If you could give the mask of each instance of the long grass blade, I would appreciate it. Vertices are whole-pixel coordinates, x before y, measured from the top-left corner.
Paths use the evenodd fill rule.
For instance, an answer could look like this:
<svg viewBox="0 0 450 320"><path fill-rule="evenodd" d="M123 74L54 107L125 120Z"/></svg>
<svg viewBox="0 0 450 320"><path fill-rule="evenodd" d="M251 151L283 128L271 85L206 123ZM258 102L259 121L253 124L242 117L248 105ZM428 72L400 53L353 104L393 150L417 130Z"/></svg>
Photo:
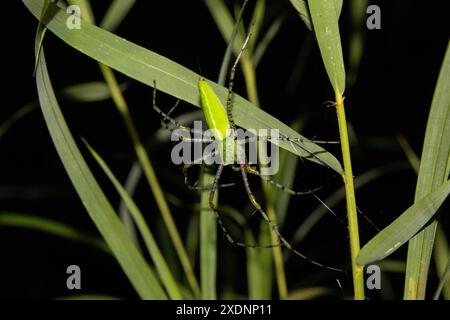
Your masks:
<svg viewBox="0 0 450 320"><path fill-rule="evenodd" d="M415 202L417 202L439 188L448 179L450 158L450 43L449 41L435 90L428 120L423 147L416 189ZM424 299L425 297L429 266L434 242L437 221L433 221L409 242L404 297L406 299Z"/></svg>
<svg viewBox="0 0 450 320"><path fill-rule="evenodd" d="M436 230L435 243L433 253L437 274L443 276L446 271L448 259L450 252L444 229L439 223ZM403 135L398 135L398 141L406 156L411 166L418 175L420 167L420 160L406 139ZM450 281L446 281L442 288L444 297L446 300L450 300Z"/></svg>
<svg viewBox="0 0 450 320"><path fill-rule="evenodd" d="M327 74L335 92L341 96L344 94L345 88L345 73L338 21L338 17L336 14L336 5L335 0L308 0L309 8L310 10L315 33Z"/></svg>
<svg viewBox="0 0 450 320"><path fill-rule="evenodd" d="M161 252L157 243L153 235L146 222L142 213L134 201L129 195L106 163L96 151L85 141L84 141L91 154L112 183L126 205L141 234L150 255L155 265L162 282L168 293L171 299L182 299L182 295L164 257Z"/></svg>
<svg viewBox="0 0 450 320"><path fill-rule="evenodd" d="M68 44L92 58L109 66L118 71L123 73L132 78L151 86L156 79L158 89L180 99L200 107L197 85L199 75L168 59L116 36L82 20L80 30L69 30L66 26L67 14L62 10L56 8L53 17L47 24L48 29ZM236 94L233 115L238 125L244 128L263 129L279 129L281 134L287 137L306 139L283 123L256 107ZM326 165L339 173L343 171L338 160L324 149L316 144L309 142L300 143L301 148L286 141L278 141L280 146L295 154L322 165ZM35 16L39 18L43 5L43 0L22 0L27 7ZM224 105L226 105L227 89L214 83L210 84Z"/></svg>
<svg viewBox="0 0 450 320"><path fill-rule="evenodd" d="M36 78L40 104L47 126L60 158L75 188L91 218L115 256L133 286L142 299L166 299L167 297L153 271L144 260L130 240L117 215L92 174L81 154L72 136L58 104L49 78L43 50L37 67Z"/></svg>
<svg viewBox="0 0 450 320"><path fill-rule="evenodd" d="M358 264L362 265L366 265L385 258L394 252L411 238L418 232L433 218L437 211L450 193L450 181L418 201L404 212L403 214L387 227L380 232L363 247L360 252L357 259Z"/></svg>
<svg viewBox="0 0 450 320"><path fill-rule="evenodd" d="M131 117L128 105L122 93L116 77L112 69L108 66L100 62L99 66L111 93L113 101L124 122L133 143L134 149L154 197L157 205L160 211L169 234L189 283L195 295L199 295L199 287L193 271L176 225L154 169L149 156L146 151L143 145L138 131ZM90 4L89 0L70 0L71 3L76 4L88 12L86 21L93 23L93 14L90 8Z"/></svg>

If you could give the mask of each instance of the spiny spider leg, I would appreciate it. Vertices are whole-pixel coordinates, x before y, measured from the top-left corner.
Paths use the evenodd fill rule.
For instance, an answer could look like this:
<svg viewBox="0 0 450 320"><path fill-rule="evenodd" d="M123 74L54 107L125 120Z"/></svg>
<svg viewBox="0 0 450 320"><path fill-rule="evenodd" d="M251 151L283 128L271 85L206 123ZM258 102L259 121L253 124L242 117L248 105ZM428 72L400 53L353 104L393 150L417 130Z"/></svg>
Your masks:
<svg viewBox="0 0 450 320"><path fill-rule="evenodd" d="M296 191L289 188L280 183L277 182L267 177L262 175L256 167L253 167L249 165L245 165L245 170L250 174L255 175L259 177L266 182L270 183L271 184L277 188L291 195L307 195L312 194L317 191L321 189L321 187L319 187L305 191Z"/></svg>
<svg viewBox="0 0 450 320"><path fill-rule="evenodd" d="M308 262L319 267L329 270L333 271L342 272L346 272L341 269L328 266L318 262L308 257L292 247L292 246L281 234L276 224L271 221L268 216L262 208L262 207L256 199L251 190L247 175L247 170L246 172L245 164L240 164L240 167L245 188L249 199L253 205L258 211L262 217L270 227L277 236L282 245L284 245L287 249L303 259Z"/></svg>
<svg viewBox="0 0 450 320"><path fill-rule="evenodd" d="M198 180L194 183L191 183L187 174L187 170L194 165L184 165L182 169L182 172L184 176L185 183L188 188L188 189L198 191L205 191L210 190L214 187L213 186L212 184L208 186L198 186L199 181ZM221 184L216 187L218 188L224 188L231 187L236 185L236 183L228 183L224 184Z"/></svg>
<svg viewBox="0 0 450 320"><path fill-rule="evenodd" d="M221 228L223 234L231 244L237 246L247 248L271 248L280 246L279 244L273 245L251 245L241 242L236 241L230 234L225 226L216 206L214 204L214 200L215 194L222 172L223 172L224 164L220 164L217 170L212 186L212 188L209 194L209 209L214 212L220 228Z"/></svg>

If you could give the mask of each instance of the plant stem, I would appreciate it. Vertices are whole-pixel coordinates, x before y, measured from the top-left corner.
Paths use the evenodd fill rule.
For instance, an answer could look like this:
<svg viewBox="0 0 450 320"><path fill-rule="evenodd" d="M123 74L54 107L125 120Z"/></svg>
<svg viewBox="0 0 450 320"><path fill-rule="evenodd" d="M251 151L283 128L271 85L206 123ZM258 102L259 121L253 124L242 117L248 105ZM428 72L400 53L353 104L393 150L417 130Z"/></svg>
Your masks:
<svg viewBox="0 0 450 320"><path fill-rule="evenodd" d="M248 52L242 56L241 65L245 81L247 93L250 102L259 107L259 101L256 80L255 69L250 54ZM286 278L283 262L282 251L280 246L274 246L272 250L273 252L274 264L279 296L280 299L287 299L288 293ZM277 215L270 196L270 187L267 182L262 181L262 185L266 200L266 209L269 219L276 224L277 222ZM278 237L273 230L269 230L271 237L271 243L275 245L279 243Z"/></svg>
<svg viewBox="0 0 450 320"><path fill-rule="evenodd" d="M146 151L141 142L141 140L129 113L129 108L122 94L116 78L112 70L107 66L103 64L99 64L102 73L111 92L112 98L116 106L124 121L133 143L137 157L149 184L158 207L160 211L173 243L190 286L196 296L200 294L200 289L192 268L186 251L164 195L151 162Z"/></svg>
<svg viewBox="0 0 450 320"><path fill-rule="evenodd" d="M344 168L343 178L345 187L347 208L347 213L349 232L351 255L351 260L355 300L364 300L364 280L363 267L356 264L356 258L360 250L360 246L358 224L354 186L349 141L343 96L340 94L336 93L336 105L339 128Z"/></svg>
<svg viewBox="0 0 450 320"><path fill-rule="evenodd" d="M205 190L201 192L200 215L200 269L201 291L201 299L210 300L216 300L217 298L216 280L217 276L217 220L213 211L209 209L209 202L210 190ZM209 173L206 167L203 167L201 175L201 186L208 186L212 185L215 178L214 174ZM218 201L218 190L216 190L214 200L214 205L217 209Z"/></svg>
<svg viewBox="0 0 450 320"><path fill-rule="evenodd" d="M273 253L276 276L278 287L279 299L286 299L288 295L287 285L285 272L283 264L283 258L281 248L282 247L278 246L273 248ZM276 223L277 219L276 211L273 205L272 201L267 201L266 210L267 210L267 214L270 220ZM271 236L271 240L272 244L276 244L280 242L278 237L274 231L270 230ZM269 192L270 194L269 185L265 182L263 182L263 187L266 199L270 199Z"/></svg>

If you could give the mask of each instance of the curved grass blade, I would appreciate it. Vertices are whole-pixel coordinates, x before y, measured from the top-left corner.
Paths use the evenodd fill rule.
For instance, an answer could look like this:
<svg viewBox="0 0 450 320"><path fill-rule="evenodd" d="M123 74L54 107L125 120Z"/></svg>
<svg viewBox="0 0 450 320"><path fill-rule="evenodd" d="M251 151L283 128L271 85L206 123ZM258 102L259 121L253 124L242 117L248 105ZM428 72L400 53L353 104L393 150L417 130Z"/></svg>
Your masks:
<svg viewBox="0 0 450 320"><path fill-rule="evenodd" d="M199 294L199 287L194 273L190 263L180 235L169 206L163 192L149 155L144 148L140 135L134 123L129 110L128 104L120 89L117 79L112 69L103 63L99 63L99 67L110 90L112 97L114 103L123 120L134 147L135 153L144 173L156 203L164 221L166 227L189 283L194 293L197 295ZM73 3L82 4L86 10L90 10L90 0L69 0ZM88 16L93 16L92 10ZM89 23L93 20L87 20Z"/></svg>
<svg viewBox="0 0 450 320"><path fill-rule="evenodd" d="M427 124L420 165L416 189L415 201L418 201L430 193L435 191L440 186L447 181L450 168L449 164L450 162L450 42L448 42L447 48L438 79L435 90ZM426 286L430 261L434 243L437 221L434 221L417 235L409 242L404 297L407 299L425 299Z"/></svg>
<svg viewBox="0 0 450 320"><path fill-rule="evenodd" d="M103 239L86 234L72 227L61 222L37 216L27 214L3 212L0 215L0 225L5 226L23 228L39 231L69 240L74 241L88 245L98 249L110 255L111 251L104 241Z"/></svg>
<svg viewBox="0 0 450 320"><path fill-rule="evenodd" d="M345 90L345 70L342 51L338 21L338 17L335 10L335 0L308 0L308 2L315 33L325 67L331 83L335 92L341 96L342 96Z"/></svg>
<svg viewBox="0 0 450 320"><path fill-rule="evenodd" d="M161 279L171 299L182 299L182 296L177 284L159 248L157 243L146 222L141 211L118 180L105 162L95 150L84 140L83 140L88 149L98 164L114 186L117 191L128 208L129 211L147 247L149 253L152 258Z"/></svg>
<svg viewBox="0 0 450 320"><path fill-rule="evenodd" d="M433 250L434 262L435 260L436 270L438 275L443 275L446 271L447 264L449 252L449 248L443 227L438 224L436 230L435 241ZM408 159L411 166L418 175L420 165L420 160L417 156L405 137L403 135L399 135L397 139L400 145ZM447 281L443 287L443 295L446 300L450 300L450 281Z"/></svg>
<svg viewBox="0 0 450 320"><path fill-rule="evenodd" d="M439 208L450 193L450 180L434 191L418 201L404 212L403 214L387 227L381 231L362 248L357 258L357 263L363 266L385 258L397 250L402 245L410 239L426 225L434 216Z"/></svg>
<svg viewBox="0 0 450 320"><path fill-rule="evenodd" d="M33 73L33 75L35 75L40 55L41 50L47 29L45 26L45 23L49 15L49 11L48 11L50 3L51 2L53 2L53 0L45 0L43 9L40 17L39 22L37 29L35 38L35 42L38 43L35 58L35 63Z"/></svg>
<svg viewBox="0 0 450 320"><path fill-rule="evenodd" d="M148 299L167 299L166 295L154 273L132 243L117 215L92 174L80 152L72 136L58 104L48 74L43 50L42 50L36 73L36 80L40 104L47 126L60 158L70 179L92 220L111 249L114 255L133 286L141 298Z"/></svg>
<svg viewBox="0 0 450 320"><path fill-rule="evenodd" d="M80 30L69 30L66 26L67 15L64 11L57 9L53 17L47 24L48 29L68 44L92 58L109 66L130 77L148 85L152 86L155 79L160 90L200 108L200 104L197 86L199 75L176 63L155 53L129 42L82 20ZM235 94L233 113L236 123L243 128L262 129L278 129L283 136L300 139L307 140L289 127L241 97ZM334 156L318 145L310 142L299 142L300 147L287 141L279 141L278 144L283 148L299 156L304 157L309 160L328 167L341 174L342 168L339 162ZM44 0L22 0L28 9L38 18L41 11ZM228 89L211 82L209 84L225 106Z"/></svg>

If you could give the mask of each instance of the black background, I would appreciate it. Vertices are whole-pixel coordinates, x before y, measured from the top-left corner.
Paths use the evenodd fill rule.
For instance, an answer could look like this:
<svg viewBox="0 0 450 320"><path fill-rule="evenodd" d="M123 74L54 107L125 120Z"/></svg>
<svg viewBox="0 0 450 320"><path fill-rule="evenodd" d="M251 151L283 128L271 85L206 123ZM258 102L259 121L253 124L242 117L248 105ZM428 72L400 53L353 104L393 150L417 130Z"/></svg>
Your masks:
<svg viewBox="0 0 450 320"><path fill-rule="evenodd" d="M359 139L353 150L355 176L371 168L406 159L395 139L397 134L404 134L416 152L420 154L430 104L449 36L450 6L447 0L418 1L412 0L370 1L382 8L382 30L366 31L366 46L357 83L346 91L347 115ZM127 298L137 297L116 262L111 258L91 248L40 233L0 226L0 298L53 298L71 294L65 287L65 268L70 264L79 264L83 271L83 293L109 294ZM96 233L95 229L71 185L57 156L40 111L36 110L14 126L0 142L0 211L26 212L64 221L87 232ZM288 123L300 114L309 116L304 135L330 139L337 139L336 119L332 108L324 108L323 102L334 99L316 44L309 56L305 71L293 94L287 93L285 89L303 40L309 32L302 23L288 1L268 1L267 20L287 12L283 26L257 70L261 105L278 119ZM167 57L211 79L216 79L226 45L202 1L151 1L139 0L116 33L129 40ZM1 122L25 104L38 99L32 74L34 63L34 38L37 22L20 1L7 1L4 12L8 12L3 35L3 89L0 117ZM129 140L120 118L111 102L81 105L60 102L74 136L85 136L108 161L120 178L124 178L134 157ZM358 206L378 225L383 227L408 207L413 200L416 177L412 170L403 170L380 180L358 192ZM55 90L84 81L102 80L96 63L66 45L49 33L45 40L46 54L50 74ZM148 140L159 125L158 117L151 111L151 89L130 80L131 87L126 94L135 121L144 140ZM332 217L326 219L307 243L308 251L317 256L317 250L331 246L334 254L345 260L348 254L346 230ZM151 155L159 174L172 171L175 177L178 171L170 165L164 149ZM138 193L140 203L150 212L156 211L147 188L142 185ZM341 23L345 57L347 53L348 6L345 4ZM106 11L109 1L93 1L97 20ZM395 298L402 295L402 277L392 276ZM327 180L330 174L320 173L320 183L332 188L338 184L336 177ZM324 244L316 244L322 233L336 234L337 239ZM366 242L376 232L368 226L362 226L362 243ZM116 206L118 198L100 174L100 180ZM294 273L287 279L289 283L301 284L303 275ZM351 279L341 279L346 293L351 292ZM238 76L236 91L244 95L243 80ZM36 194L35 186L48 186L46 194ZM161 105L169 106L174 100L161 95ZM436 278L432 271L430 288L435 288ZM171 180L162 179L163 187L169 188ZM186 219L178 215L182 230ZM383 139L381 144L373 144L374 138ZM230 264L244 274L244 268ZM330 148L334 154L339 155L339 149ZM296 270L293 262L288 271ZM405 251L395 257L401 258Z"/></svg>

